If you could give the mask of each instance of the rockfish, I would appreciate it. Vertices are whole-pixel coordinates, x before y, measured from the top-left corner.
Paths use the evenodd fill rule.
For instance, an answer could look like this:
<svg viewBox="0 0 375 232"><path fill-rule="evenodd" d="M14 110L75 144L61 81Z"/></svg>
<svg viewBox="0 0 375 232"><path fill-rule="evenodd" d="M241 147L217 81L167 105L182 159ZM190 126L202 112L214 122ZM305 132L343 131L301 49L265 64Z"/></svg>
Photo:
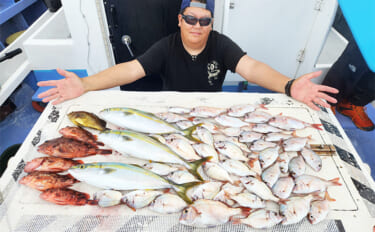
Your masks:
<svg viewBox="0 0 375 232"><path fill-rule="evenodd" d="M84 157L99 154L104 155L108 155L112 154L112 150L99 149L89 144L83 142L67 138L62 137L46 141L38 147L38 152L52 156L56 157L65 158L73 158Z"/></svg>
<svg viewBox="0 0 375 232"><path fill-rule="evenodd" d="M23 177L18 183L23 184L29 187L42 191L53 188L63 188L71 186L78 181L68 175L59 175L54 173L40 172L33 172Z"/></svg>
<svg viewBox="0 0 375 232"><path fill-rule="evenodd" d="M69 126L59 130L59 133L63 135L63 137L73 139L87 143L93 146L104 146L104 144L100 142L97 141L97 136L84 129L80 127L69 127Z"/></svg>
<svg viewBox="0 0 375 232"><path fill-rule="evenodd" d="M55 189L49 189L45 191L40 194L40 197L45 200L59 205L84 205L86 204L95 205L97 201L89 200L90 196L89 194L76 191L71 189L61 188L57 188Z"/></svg>
<svg viewBox="0 0 375 232"><path fill-rule="evenodd" d="M53 172L62 172L67 170L72 166L76 165L81 164L84 162L80 160L74 160L55 157L40 157L32 160L28 162L27 163L24 168L24 171L29 173L30 172L34 171Z"/></svg>

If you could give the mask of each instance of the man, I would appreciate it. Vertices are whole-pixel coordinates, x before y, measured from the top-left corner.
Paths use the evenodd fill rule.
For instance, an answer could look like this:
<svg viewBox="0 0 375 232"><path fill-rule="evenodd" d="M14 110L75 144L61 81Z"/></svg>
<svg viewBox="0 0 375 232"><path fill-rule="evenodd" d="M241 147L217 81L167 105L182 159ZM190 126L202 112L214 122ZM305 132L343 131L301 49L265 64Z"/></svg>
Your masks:
<svg viewBox="0 0 375 232"><path fill-rule="evenodd" d="M374 124L368 116L364 106L375 100L375 73L370 70L360 51L348 25L340 8L339 7L333 25L337 31L341 33L349 42L345 50L331 68L324 79L323 84L334 87L340 90L339 94L334 95L338 102L336 106L332 106L333 112L336 108L337 111L351 119L357 128L366 131L370 131L374 130Z"/></svg>
<svg viewBox="0 0 375 232"><path fill-rule="evenodd" d="M220 91L228 69L239 74L246 80L274 91L284 93L306 104L315 110L319 110L315 103L325 107L330 107L326 101L336 103L335 99L323 92L337 93L336 89L326 86L314 84L311 79L320 75L320 72L306 74L295 80L289 78L274 70L265 64L255 60L246 55L238 46L227 37L212 30L212 19L214 11L214 0L201 0L197 1L183 0L181 4L181 10L178 16L178 24L180 31L159 41L141 56L135 60L117 65L92 76L80 79L72 73L58 69L59 73L66 78L61 80L39 82L38 86L57 86L39 95L46 102L54 100L53 104L58 104L62 102L79 96L88 91L105 89L133 82L151 73L160 73L163 78L163 90L180 91Z"/></svg>

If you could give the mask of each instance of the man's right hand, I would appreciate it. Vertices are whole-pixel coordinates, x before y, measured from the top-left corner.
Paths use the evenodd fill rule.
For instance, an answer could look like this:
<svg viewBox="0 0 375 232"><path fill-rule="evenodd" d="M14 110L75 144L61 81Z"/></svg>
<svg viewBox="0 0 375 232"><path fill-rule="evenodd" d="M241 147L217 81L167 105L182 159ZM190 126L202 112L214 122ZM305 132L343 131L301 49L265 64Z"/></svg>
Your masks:
<svg viewBox="0 0 375 232"><path fill-rule="evenodd" d="M60 69L55 70L60 74L66 78L58 80L42 81L37 83L38 86L54 86L54 87L38 95L38 97L43 99L42 102L48 102L54 100L51 104L56 105L62 102L81 96L85 91L82 80L74 73L70 72Z"/></svg>

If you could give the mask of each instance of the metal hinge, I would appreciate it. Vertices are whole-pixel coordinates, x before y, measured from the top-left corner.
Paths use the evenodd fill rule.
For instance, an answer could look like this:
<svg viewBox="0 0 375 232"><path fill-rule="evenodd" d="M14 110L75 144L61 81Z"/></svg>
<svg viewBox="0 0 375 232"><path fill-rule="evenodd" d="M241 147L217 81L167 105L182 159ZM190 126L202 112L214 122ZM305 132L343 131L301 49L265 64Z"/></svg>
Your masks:
<svg viewBox="0 0 375 232"><path fill-rule="evenodd" d="M305 49L301 49L298 54L296 60L298 61L296 62L302 63L304 61L305 55Z"/></svg>
<svg viewBox="0 0 375 232"><path fill-rule="evenodd" d="M321 11L323 4L324 0L317 0L315 4L314 10L319 11Z"/></svg>
<svg viewBox="0 0 375 232"><path fill-rule="evenodd" d="M230 9L234 9L235 7L235 3L232 1L231 0L229 7Z"/></svg>

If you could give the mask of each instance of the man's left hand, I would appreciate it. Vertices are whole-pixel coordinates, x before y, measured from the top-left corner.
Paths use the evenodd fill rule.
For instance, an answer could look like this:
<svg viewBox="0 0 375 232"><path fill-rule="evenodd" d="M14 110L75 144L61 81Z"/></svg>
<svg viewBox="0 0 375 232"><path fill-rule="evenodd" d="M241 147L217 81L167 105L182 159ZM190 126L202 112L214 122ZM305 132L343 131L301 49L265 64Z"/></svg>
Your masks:
<svg viewBox="0 0 375 232"><path fill-rule="evenodd" d="M337 89L327 86L316 84L311 81L311 79L315 78L321 75L322 71L315 72L303 75L295 80L291 87L291 96L295 99L306 104L310 107L315 110L320 110L320 108L314 104L317 104L324 107L331 107L327 102L333 103L337 103L336 99L328 95L327 93L337 94L339 92Z"/></svg>

